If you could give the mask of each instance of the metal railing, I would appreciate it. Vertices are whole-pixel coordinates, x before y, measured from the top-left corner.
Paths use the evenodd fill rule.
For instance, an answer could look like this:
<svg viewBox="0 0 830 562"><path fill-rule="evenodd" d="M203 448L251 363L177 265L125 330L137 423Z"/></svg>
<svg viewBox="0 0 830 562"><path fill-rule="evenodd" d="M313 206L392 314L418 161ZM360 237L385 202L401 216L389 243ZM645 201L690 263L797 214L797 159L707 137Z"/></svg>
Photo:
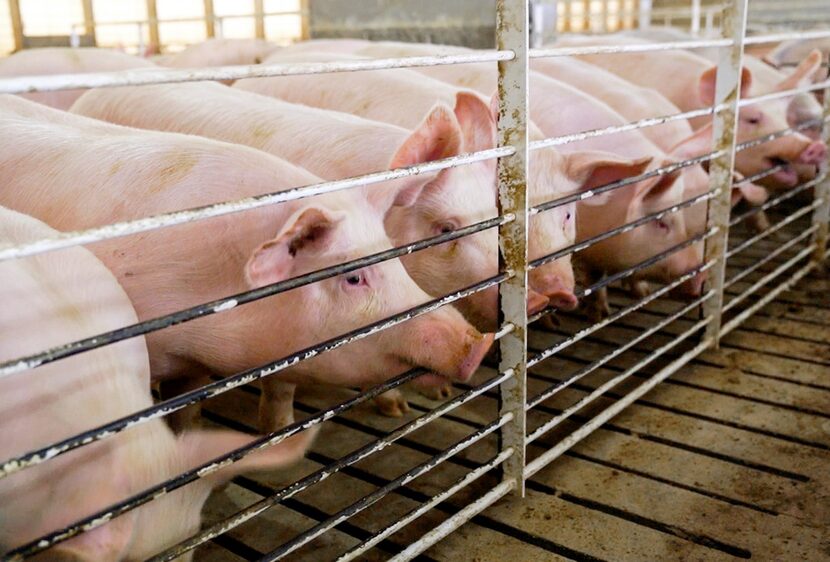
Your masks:
<svg viewBox="0 0 830 562"><path fill-rule="evenodd" d="M411 511L348 549L337 560L354 560L452 496L500 468L502 479L392 558L410 560L502 497L524 495L525 481L702 352L718 343L752 314L818 265L827 256L830 185L826 172L742 214L730 214L736 153L798 131L801 125L759 139L737 144L738 113L741 107L806 91L825 89L823 138L830 141L830 82L747 100L739 100L743 46L798 37L796 33L746 39L747 0L730 0L719 15L722 38L703 41L627 46L529 49L527 0L502 0L498 3L497 50L472 54L316 63L276 64L180 70L148 69L78 75L28 76L0 80L0 94L90 88L479 63L497 63L499 104L498 142L495 148L409 167L316 184L74 232L15 246L0 246L0 262L266 207L305 198L498 158L498 215L475 224L257 289L225 297L122 328L0 363L0 380L52 362L210 315L221 315L242 305L493 228L499 229L500 272L463 289L283 357L224 378L96 428L0 462L0 480L93 443L113 437L123 431L239 388L297 364L497 285L501 318L497 373L432 410L224 519L156 555L153 560L172 560L229 531L464 406L487 396L499 398L497 415L470 434L264 555L267 561L282 558L419 477L451 461L452 457L489 436L500 436L496 454ZM608 55L720 47L714 107L640 120L634 123L528 142L528 65L531 58L603 53ZM528 272L695 205L708 205L706 230L637 264L580 289L577 296L588 297L695 244L705 244L705 257L699 266L608 316L531 353L528 338L532 324L556 311L553 307L527 317ZM714 144L708 154L652 170L637 176L532 206L528 202L528 152L710 114L714 123ZM528 222L535 215L703 163L709 163L710 190L530 261L528 257ZM208 475L227 465L326 421L424 374L422 369L414 369L278 431L273 432L85 518L14 549L2 559L15 560L34 555ZM703 272L710 276L704 294L680 305L629 341L529 396L528 381L533 369L620 320L635 314ZM616 372L557 414L529 431L527 414L606 367L623 354L682 321L682 330L624 370ZM526 448L650 364L656 370L645 381L531 460ZM777 211L813 190L812 200L765 230L738 242L729 237L733 230L764 211ZM734 259L807 221L801 232L735 273L729 270ZM782 168L775 166L742 181L758 181ZM755 302L739 310L754 295Z"/></svg>

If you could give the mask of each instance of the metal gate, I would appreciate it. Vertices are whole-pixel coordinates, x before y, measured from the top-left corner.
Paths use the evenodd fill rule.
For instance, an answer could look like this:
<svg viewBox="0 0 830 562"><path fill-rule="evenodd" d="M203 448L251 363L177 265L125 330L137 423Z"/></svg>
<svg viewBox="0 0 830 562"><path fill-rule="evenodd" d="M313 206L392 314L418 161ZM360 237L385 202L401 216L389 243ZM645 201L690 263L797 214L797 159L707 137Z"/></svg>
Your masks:
<svg viewBox="0 0 830 562"><path fill-rule="evenodd" d="M721 39L643 45L529 49L527 0L498 1L497 50L484 53L311 64L268 65L180 70L157 69L94 74L0 79L0 93L9 93L319 73L497 61L499 70L499 143L496 148L401 169L312 185L285 191L76 232L15 247L0 247L0 260L8 260L235 213L288 201L488 159L498 159L499 216L458 230L245 293L235 295L1 364L0 377L19 376L28 369L212 314L487 229L498 228L501 253L501 272L468 288L259 367L233 375L69 439L11 459L1 459L1 479L134 426L233 391L303 361L498 284L502 322L497 336L500 355L497 367L470 385L457 385L458 395L397 428L378 430L376 439L338 458L316 455L322 467L283 487L262 487L261 500L206 525L198 534L152 558L169 561L260 516L340 472L346 472L395 443L413 439L412 435L438 418L451 416L460 408L486 396L499 402L460 439L414 439L426 458L398 476L376 483L372 491L270 550L262 560L279 560L361 513L395 491L484 442L495 452L483 461L459 462L463 473L452 484L417 497L417 506L384 523L336 556L341 561L357 559L411 523L423 518L449 497L467 492L464 505L409 541L409 546L391 559L411 560L505 495L523 496L525 481L706 349L717 347L720 339L827 258L830 187L825 168L815 179L775 196L758 208L730 218L730 197L736 152L793 132L792 128L747 143L735 144L738 108L806 91L825 90L823 125L830 119L830 81L750 99L739 99L743 47L801 37L830 37L830 31L746 37L747 0L729 0L720 16ZM527 220L535 214L630 185L637 177L533 207L527 203L528 152L578 140L703 115L714 116L715 143L708 155L648 173L661 174L708 160L711 182L710 192L531 262L527 256ZM718 47L716 105L712 108L533 142L528 141L528 64L534 58L597 53L621 55L632 52ZM634 300L600 323L584 326L542 348L527 345L532 323L556 311L549 309L527 318L527 271L667 214L705 203L708 207L707 231L647 261L579 291L581 297L628 277L659 259L705 239L705 260L700 267L641 300ZM32 556L209 474L223 466L332 418L347 416L349 410L424 373L415 369L372 389L312 413L303 420L66 527L16 549L3 559L16 560ZM700 271L709 271L709 281L701 297L666 310L662 319L607 354L585 361L582 367L563 378L536 376L529 385L529 371L612 323L653 302ZM672 324L672 337L562 410L544 406L547 401ZM730 243L730 230L762 211L776 211L782 218L762 233ZM765 256L742 261L741 255L756 243L796 225L798 233ZM605 407L595 408L615 387L637 375L643 382ZM810 201L783 214L780 210L812 191ZM500 475L483 489L472 487L475 482ZM563 430L564 422L581 418L575 429ZM593 416L579 414L593 404Z"/></svg>

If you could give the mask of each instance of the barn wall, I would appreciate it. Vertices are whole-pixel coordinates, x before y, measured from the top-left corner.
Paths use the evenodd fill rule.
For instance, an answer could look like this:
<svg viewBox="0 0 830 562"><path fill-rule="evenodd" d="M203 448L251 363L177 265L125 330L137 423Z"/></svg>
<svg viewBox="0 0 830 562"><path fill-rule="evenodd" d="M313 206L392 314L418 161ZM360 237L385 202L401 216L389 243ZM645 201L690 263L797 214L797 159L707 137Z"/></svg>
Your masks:
<svg viewBox="0 0 830 562"><path fill-rule="evenodd" d="M353 37L455 44L481 48L493 48L495 32L495 0L477 0L473 2L465 2L441 0L422 0L415 2L408 0L353 0L346 2L339 0L313 0L310 4L310 32L312 37Z"/></svg>

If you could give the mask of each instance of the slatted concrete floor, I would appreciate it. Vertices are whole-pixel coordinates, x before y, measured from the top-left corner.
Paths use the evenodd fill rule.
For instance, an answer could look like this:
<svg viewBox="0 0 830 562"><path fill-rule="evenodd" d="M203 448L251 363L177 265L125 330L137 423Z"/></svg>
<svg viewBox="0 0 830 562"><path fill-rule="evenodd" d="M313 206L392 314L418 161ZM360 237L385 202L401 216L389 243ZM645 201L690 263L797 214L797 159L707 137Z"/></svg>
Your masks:
<svg viewBox="0 0 830 562"><path fill-rule="evenodd" d="M707 351L528 481L527 497L521 501L503 500L426 552L422 560L712 560L830 560L830 283L826 275L814 272L726 337L720 351ZM496 418L497 396L492 391L364 461L346 469L197 551L197 561L255 560ZM289 471L238 479L208 502L206 521L221 519L385 434L439 404L409 391L413 411L403 420L383 418L367 403L326 424L307 459ZM288 560L330 560L395 521L496 454L497 440L491 435L289 555ZM684 304L661 299L596 333L533 369L528 383L531 396L632 338ZM690 314L613 360L529 413L528 428L532 430L688 327L697 316ZM498 482L495 476L486 476L368 552L361 560L386 560ZM531 459L638 385L681 352L674 350L572 417L528 449ZM256 390L247 389L222 396L210 403L205 414L210 422L251 429L256 415ZM297 403L300 417L350 397L348 389L303 389ZM563 316L556 332L532 331L530 345L538 351L586 324L578 315ZM734 258L728 275L741 271L780 244L782 239L766 241ZM729 289L733 295L795 253L795 249ZM493 369L483 369L472 382L473 386L495 375ZM614 293L613 304L620 307L632 301L622 293ZM793 236L807 225L800 221L783 238Z"/></svg>

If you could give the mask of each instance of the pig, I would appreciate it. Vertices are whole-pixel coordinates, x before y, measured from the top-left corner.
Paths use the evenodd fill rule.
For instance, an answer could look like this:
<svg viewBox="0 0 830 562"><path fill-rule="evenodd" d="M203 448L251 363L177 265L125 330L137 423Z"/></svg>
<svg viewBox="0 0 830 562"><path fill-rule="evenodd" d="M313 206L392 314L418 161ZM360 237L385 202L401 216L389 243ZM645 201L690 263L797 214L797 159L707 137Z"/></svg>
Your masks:
<svg viewBox="0 0 830 562"><path fill-rule="evenodd" d="M453 107L463 133L461 151L483 150L494 146L496 130L495 115L485 99L468 90L460 90L437 81L430 81L411 71L393 70L389 71L351 72L335 76L300 76L238 81L232 88L259 93L310 106L339 110L410 129L418 126L438 101ZM426 199L417 213L443 219L435 225L439 229L461 226L497 215L495 187L496 168L492 160L469 167L477 181L465 181L463 187L451 194L445 190ZM550 300L552 305L567 309L576 307L569 262L560 260L530 272L530 287ZM552 213L532 222L551 223L535 227L538 236L530 239L529 259L535 259L552 252L569 243L562 239L563 225L555 223L558 215ZM486 267L490 276L497 273L497 259L496 231L490 230L478 235L484 243L480 255L486 256ZM398 216L392 219L403 226L393 238L419 239L436 232ZM332 54L308 53L283 57L278 51L265 62L332 59ZM541 203L550 190L542 185L530 184L530 192ZM496 290L485 298L489 298L487 305L495 313ZM433 267L446 267L446 263L436 262ZM339 56L338 60L353 60L347 56Z"/></svg>
<svg viewBox="0 0 830 562"><path fill-rule="evenodd" d="M124 70L157 66L150 61L114 50L99 48L40 48L23 50L0 60L0 78L35 75L74 74ZM72 89L52 92L25 93L20 96L57 109L67 110L87 89Z"/></svg>
<svg viewBox="0 0 830 562"><path fill-rule="evenodd" d="M579 58L609 71L637 84L657 90L684 112L714 105L717 67L704 58L687 51L673 50L652 52L630 53L623 55L584 55ZM735 163L736 170L746 176L756 175L776 165L785 165L784 169L761 180L762 185L777 189L791 187L798 183L798 176L792 164L820 165L826 157L826 147L821 140L813 140L800 133L794 133L742 150L736 154ZM787 115L789 100L777 99L746 106L740 109L737 136L737 143L750 141L788 128ZM741 98L745 99L757 95L753 82L753 72L747 67L742 67ZM556 46L579 46L591 44L599 40L584 38L572 38L558 41ZM699 129L711 123L711 117L698 117L690 120L693 127ZM618 44L637 43L633 38L603 38L600 42ZM666 80L664 76L674 76L674 80Z"/></svg>
<svg viewBox="0 0 830 562"><path fill-rule="evenodd" d="M60 230L76 230L254 196L319 182L315 176L276 157L251 148L188 135L131 129L43 107L12 96L0 98L0 161L5 177L0 203L45 219ZM113 271L134 304L140 319L154 318L187 307L271 284L392 247L382 225L388 208L372 203L363 189L261 207L241 217L228 215L148 232L123 240L113 239L94 244L93 251ZM413 282L397 259L335 277L146 336L154 381L179 382L186 389L204 381L205 374L227 375L264 364L423 303L430 297ZM439 386L445 379L468 380L492 343L493 334L481 335L452 307L445 307L297 364L277 376L284 385L319 382L344 386L373 385L418 365L435 374L422 377L421 384ZM277 396L264 393L259 414L265 428L292 421L291 392L285 390Z"/></svg>
<svg viewBox="0 0 830 562"><path fill-rule="evenodd" d="M791 66L797 66L813 52L817 50L820 52L825 61L830 60L830 36L818 39L798 39L787 41L781 43L764 56L764 61L788 73ZM814 78L819 79L828 77L828 70Z"/></svg>
<svg viewBox="0 0 830 562"><path fill-rule="evenodd" d="M175 436L161 419L154 419L0 479L0 555L102 510L186 471L248 444L254 436L230 430L194 430ZM152 406L149 363L144 337L137 337L0 379L0 455L3 461L51 444ZM127 296L110 271L88 250L77 247L18 260L0 262L0 357L0 363L137 322L137 317ZM102 561L143 560L199 531L201 509L212 488L243 472L284 466L301 458L315 432L306 431L266 448L45 551L36 559ZM59 235L55 230L35 218L0 207L0 244L17 245ZM192 560L192 553L178 559Z"/></svg>
<svg viewBox="0 0 830 562"><path fill-rule="evenodd" d="M259 64L273 51L279 48L277 45L261 39L237 39L214 38L188 46L184 50L161 59L158 64L168 67L179 68L193 68ZM233 80L229 80L222 83L231 84Z"/></svg>
<svg viewBox="0 0 830 562"><path fill-rule="evenodd" d="M74 113L132 127L188 133L251 146L265 151L305 168L323 179L332 180L422 163L431 159L452 156L482 148L469 143L459 123L492 127L489 114L476 115L478 100L459 92L454 109L437 103L414 131L341 113L289 103L237 89L227 88L211 83L186 84L95 90L82 98L71 108ZM460 192L474 204L446 204L429 212L419 203L396 207L386 219L386 227L395 245L404 245L433 235L484 220L496 214L491 162L442 170L427 186L421 176L370 188L374 197L388 197L389 192L398 198L424 202L439 195L438 185L445 195L441 198L453 202L452 192ZM402 261L413 279L430 295L442 296L479 282L495 274L497 262L495 231L489 231L404 256ZM457 303L464 316L481 331L494 331L497 323L496 287ZM549 300L534 291L529 297L529 311L533 313L544 307ZM193 98L201 100L196 108L192 103ZM485 130L484 135L492 136L495 131Z"/></svg>
<svg viewBox="0 0 830 562"><path fill-rule="evenodd" d="M601 196L601 212L593 211L596 201L589 200L581 202L577 221L581 239L587 238L645 215L703 193L708 189L708 175L698 166L696 170L685 171L682 180L673 174L663 178L654 178L614 192L610 197ZM699 204L680 213L673 214L658 222L659 230L653 233L645 226L601 242L581 254L587 263L583 270L616 271L633 266L651 256L702 232L705 227L705 205ZM625 124L626 120L606 105L569 86L534 72L530 78L531 117L548 137ZM586 149L601 150L635 160L649 157L655 166L672 163L674 159L645 138L641 133L635 131L609 136L604 136L565 145L562 150ZM483 63L419 68L419 72L458 85L465 84L486 93L496 86L495 65ZM648 279L666 281L698 266L702 259L702 244L694 244L641 273ZM358 55L385 56L404 56L457 53L460 49L443 46L434 51L433 46L386 43L365 45L357 50ZM700 274L684 285L680 292L692 296L699 295L706 275ZM603 314L607 308L601 294L598 308ZM555 109L563 105L570 110L564 114ZM641 196L631 199L630 190L638 191ZM694 182L686 190L685 175ZM595 223L596 227L588 228L587 222ZM592 310L592 317L600 314ZM686 224L687 214L690 224Z"/></svg>

